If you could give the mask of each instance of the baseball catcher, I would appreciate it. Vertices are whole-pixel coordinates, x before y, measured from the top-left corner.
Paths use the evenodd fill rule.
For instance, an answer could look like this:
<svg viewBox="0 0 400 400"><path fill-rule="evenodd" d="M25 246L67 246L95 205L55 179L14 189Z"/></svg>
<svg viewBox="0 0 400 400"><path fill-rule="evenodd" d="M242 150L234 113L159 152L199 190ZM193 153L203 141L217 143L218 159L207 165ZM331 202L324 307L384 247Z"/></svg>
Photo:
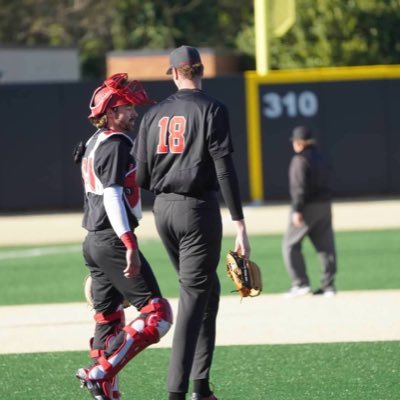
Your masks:
<svg viewBox="0 0 400 400"><path fill-rule="evenodd" d="M254 297L259 295L262 290L262 278L260 269L257 264L250 260L241 256L238 252L229 251L226 258L226 263L228 276L232 279L236 287L236 291L240 294L241 297Z"/></svg>
<svg viewBox="0 0 400 400"><path fill-rule="evenodd" d="M172 310L168 301L163 297L156 278L150 265L140 250L135 231L141 217L141 204L139 187L136 182L136 162L132 154L134 142L130 136L138 115L135 107L152 103L139 81L129 81L127 73L119 73L108 78L94 91L89 105L90 110L89 120L98 130L84 143L79 144L73 153L75 162L80 165L84 194L84 215L82 225L87 231L83 246L83 257L90 274L85 284L85 292L88 302L93 307L95 324L93 336L90 340L90 366L78 368L75 374L82 387L88 390L94 400L120 400L118 374L137 354L152 344L157 343L168 331L172 324ZM140 314L130 322L125 322L124 303L126 299Z"/></svg>

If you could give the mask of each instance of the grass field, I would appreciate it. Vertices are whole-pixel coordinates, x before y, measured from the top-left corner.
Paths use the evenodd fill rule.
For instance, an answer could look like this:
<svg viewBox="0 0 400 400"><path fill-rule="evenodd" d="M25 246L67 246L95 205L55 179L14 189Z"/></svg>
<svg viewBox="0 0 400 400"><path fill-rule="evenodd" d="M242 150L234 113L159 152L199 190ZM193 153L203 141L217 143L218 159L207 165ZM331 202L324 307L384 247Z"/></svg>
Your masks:
<svg viewBox="0 0 400 400"><path fill-rule="evenodd" d="M398 356L400 352L400 342L376 342L372 343L343 343L303 345L251 346L240 346L220 347L216 348L212 380L215 385L216 394L223 400L354 400L390 400L399 399L400 388ZM0 356L0 372L2 379L1 399L26 400L36 399L45 400L80 400L89 399L88 393L80 388L74 374L76 367L87 361L87 354L80 352L33 354ZM121 390L126 400L165 400L165 378L169 349L148 349L126 367L121 374Z"/></svg>
<svg viewBox="0 0 400 400"><path fill-rule="evenodd" d="M82 286L83 279L87 272L82 259L80 244L34 248L30 247L20 248L0 248L0 280L2 287L0 294L0 305L64 302L76 302L83 301ZM400 287L400 248L399 244L400 230L386 230L384 231L352 232L339 232L336 236L338 252L338 275L337 284L339 290L393 289ZM290 284L283 263L281 253L281 235L251 237L252 257L263 269L264 293L275 293L287 290ZM178 292L178 281L161 244L158 240L147 240L140 243L141 248L153 267L166 297L176 297ZM311 247L310 242L305 241L305 253L313 286L317 289L319 282L319 266L318 259ZM222 294L229 295L233 286L226 276L224 262L222 258L219 269L222 286ZM224 238L222 255L233 245L233 238Z"/></svg>
<svg viewBox="0 0 400 400"><path fill-rule="evenodd" d="M247 346L217 347L212 375L216 393L221 400L331 400L389 400L400 399L400 341L388 342ZM82 282L86 272L82 260L80 248L78 244L58 246L0 248L0 305L83 301ZM87 364L88 356L86 352L68 352L64 353L51 353L0 355L0 372L1 380L0 399L26 400L89 399L89 395L80 388L73 374L76 368ZM338 290L400 289L400 248L399 244L400 230L393 230L361 232L341 232L336 235L339 261ZM127 366L121 374L123 398L135 400L162 400L166 398L165 391L166 368L168 360L169 349L149 349ZM283 264L280 249L282 236L252 236L252 257L263 268L265 293L275 293L287 290L289 283ZM159 279L162 289L167 297L177 297L177 281L163 249L158 240L141 241L142 251L150 261ZM305 242L305 251L313 286L317 288L319 279L319 264L310 244ZM223 259L219 271L224 295L230 294L232 286L225 273ZM223 243L223 254L231 247L234 238L226 238Z"/></svg>

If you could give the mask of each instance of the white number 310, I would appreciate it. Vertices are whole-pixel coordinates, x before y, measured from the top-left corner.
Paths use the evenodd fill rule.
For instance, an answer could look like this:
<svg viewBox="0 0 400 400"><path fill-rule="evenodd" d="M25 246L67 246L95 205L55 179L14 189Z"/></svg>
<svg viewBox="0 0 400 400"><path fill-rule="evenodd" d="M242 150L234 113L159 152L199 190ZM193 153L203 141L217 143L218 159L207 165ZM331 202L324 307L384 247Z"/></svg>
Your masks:
<svg viewBox="0 0 400 400"><path fill-rule="evenodd" d="M262 97L263 106L262 111L263 115L268 118L274 119L282 117L284 114L292 118L299 116L307 117L311 117L316 115L318 111L318 98L312 91L304 91L298 94L294 92L289 92L282 96L274 92L269 92Z"/></svg>

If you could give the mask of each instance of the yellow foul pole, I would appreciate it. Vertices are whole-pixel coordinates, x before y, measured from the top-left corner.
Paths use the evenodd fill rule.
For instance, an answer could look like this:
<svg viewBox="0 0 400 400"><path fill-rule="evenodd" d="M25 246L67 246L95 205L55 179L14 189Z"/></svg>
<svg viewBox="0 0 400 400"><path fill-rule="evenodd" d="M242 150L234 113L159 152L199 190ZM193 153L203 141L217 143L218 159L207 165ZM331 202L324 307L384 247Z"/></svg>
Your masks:
<svg viewBox="0 0 400 400"><path fill-rule="evenodd" d="M260 131L259 92L257 76L267 75L268 71L268 41L267 14L268 0L254 0L254 7L256 59L256 73L252 71L248 71L245 76L246 84L247 127L247 142L250 198L254 204L258 204L262 203L264 199L263 176L262 147Z"/></svg>
<svg viewBox="0 0 400 400"><path fill-rule="evenodd" d="M250 197L253 203L258 204L264 202L264 195L263 172L264 166L262 158L261 115L259 93L259 87L260 83L269 74L269 35L272 34L277 37L282 37L294 23L296 17L295 0L254 0L255 49L256 63L256 71L247 71L245 75L246 87L247 127L248 157L249 183Z"/></svg>
<svg viewBox="0 0 400 400"><path fill-rule="evenodd" d="M259 107L259 88L257 74L253 71L247 71L245 75L246 91L246 104L247 126L247 148L249 176L249 183L250 197L253 204L261 204L264 200L263 177L262 146L260 134L261 130L260 123L261 125Z"/></svg>
<svg viewBox="0 0 400 400"><path fill-rule="evenodd" d="M256 70L259 75L263 75L267 74L269 69L268 50L269 46L268 39L268 14L269 0L254 0L255 28L256 60Z"/></svg>

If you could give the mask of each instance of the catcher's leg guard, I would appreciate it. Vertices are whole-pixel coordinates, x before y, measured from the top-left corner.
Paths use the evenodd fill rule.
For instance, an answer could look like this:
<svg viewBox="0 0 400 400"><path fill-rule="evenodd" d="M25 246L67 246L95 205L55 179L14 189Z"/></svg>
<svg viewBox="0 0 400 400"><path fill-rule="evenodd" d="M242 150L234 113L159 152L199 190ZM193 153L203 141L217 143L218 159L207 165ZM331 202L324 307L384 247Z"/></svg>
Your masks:
<svg viewBox="0 0 400 400"><path fill-rule="evenodd" d="M112 348L119 332L121 332L125 323L125 315L123 309L124 308L121 304L114 312L106 314L100 313L95 314L94 318L96 322L96 335L101 337L96 337L97 348L93 348L94 338L90 338L90 356L95 365L98 359L103 356L107 349ZM94 399L101 400L120 400L118 379L117 375L110 379L99 382L91 381L88 376L88 369L82 368L77 371L76 376L80 381L82 388L86 388Z"/></svg>
<svg viewBox="0 0 400 400"><path fill-rule="evenodd" d="M97 393L102 390L103 394L111 399L109 400L121 400L121 395L119 391L119 382L118 375L116 375L106 383L105 381L103 385L99 385L101 390L100 390L96 387L96 383L93 383L95 389L94 389L90 390L87 386L86 382L83 384L81 379L81 386L86 388L92 393L93 390ZM96 365L98 358L104 356L105 350L92 349L93 338L91 338L90 343L91 350L90 351L90 357ZM117 334L122 330L122 326L121 329L115 331L115 333L108 336L106 340L105 348L107 349L113 346L115 342ZM82 375L82 371L80 374Z"/></svg>
<svg viewBox="0 0 400 400"><path fill-rule="evenodd" d="M120 332L123 328L125 324L125 315L124 310L121 304L116 310L110 313L96 313L94 316L94 320L96 321L95 336L91 340L90 347L92 351L91 351L90 355L92 359L96 360L96 358L100 357L108 345L109 338L114 336Z"/></svg>
<svg viewBox="0 0 400 400"><path fill-rule="evenodd" d="M119 346L107 357L106 356L110 352L106 351L104 356L99 357L97 364L92 367L87 371L88 379L96 381L100 381L109 380L115 376L131 359L148 346L159 341L161 337L167 333L172 324L172 310L167 300L163 298L152 298L149 303L140 310L140 315L134 320L123 328L123 332L118 335L115 346Z"/></svg>
<svg viewBox="0 0 400 400"><path fill-rule="evenodd" d="M115 400L121 400L121 395L119 391L119 380L118 375L115 375L112 381L112 399Z"/></svg>

